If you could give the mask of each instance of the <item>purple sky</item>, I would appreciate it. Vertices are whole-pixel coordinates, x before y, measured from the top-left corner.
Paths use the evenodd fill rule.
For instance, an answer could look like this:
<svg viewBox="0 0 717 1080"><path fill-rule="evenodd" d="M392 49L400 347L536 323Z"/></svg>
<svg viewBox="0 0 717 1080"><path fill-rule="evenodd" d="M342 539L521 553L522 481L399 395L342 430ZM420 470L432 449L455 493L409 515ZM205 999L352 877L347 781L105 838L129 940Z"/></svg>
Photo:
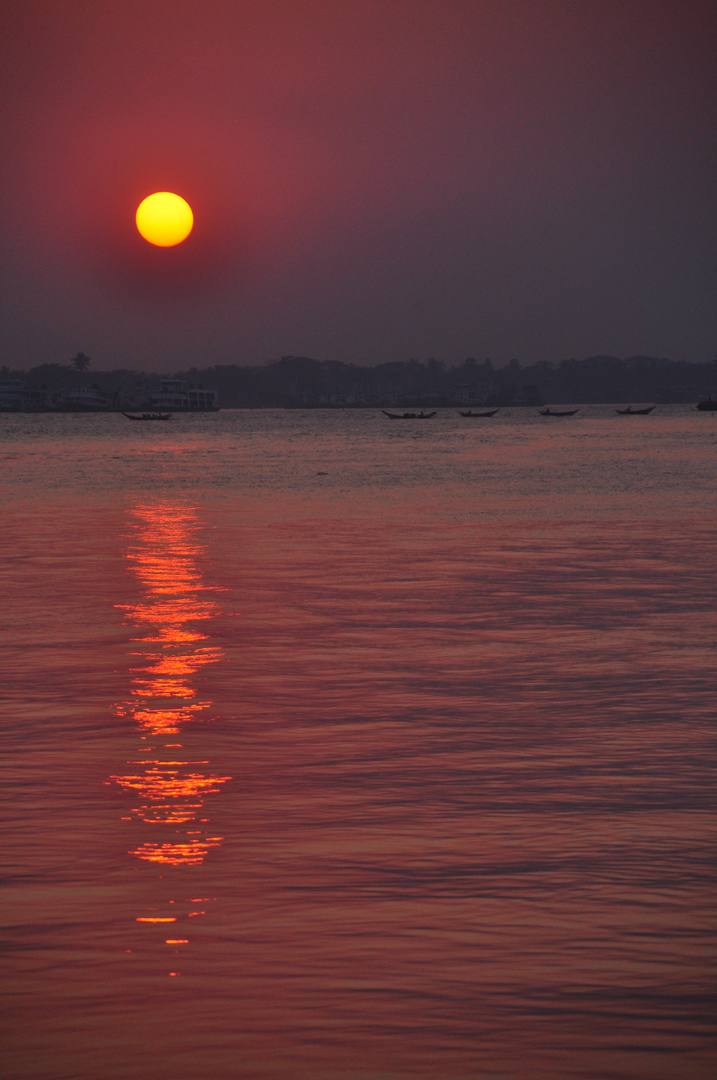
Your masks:
<svg viewBox="0 0 717 1080"><path fill-rule="evenodd" d="M360 363L433 356L450 364L469 356L525 362L604 353L710 360L717 350L717 9L711 0L235 0L110 0L2 2L0 74L3 108L0 189L2 363L19 367L66 361L82 349L98 368L125 366L159 370L224 363L256 364L289 353ZM133 211L145 195L166 188L187 197L195 212L194 234L176 249L154 249L136 234Z"/></svg>

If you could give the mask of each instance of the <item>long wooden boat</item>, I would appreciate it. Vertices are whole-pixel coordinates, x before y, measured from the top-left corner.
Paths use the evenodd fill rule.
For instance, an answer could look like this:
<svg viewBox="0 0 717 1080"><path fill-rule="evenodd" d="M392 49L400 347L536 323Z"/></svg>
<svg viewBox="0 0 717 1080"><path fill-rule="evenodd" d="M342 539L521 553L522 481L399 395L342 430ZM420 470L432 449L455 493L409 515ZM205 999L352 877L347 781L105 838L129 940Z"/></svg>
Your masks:
<svg viewBox="0 0 717 1080"><path fill-rule="evenodd" d="M616 412L621 415L647 415L652 412L656 405L652 405L644 408L633 408L632 406L628 406L624 409L616 408Z"/></svg>
<svg viewBox="0 0 717 1080"><path fill-rule="evenodd" d="M576 415L579 409L569 410L552 410L549 406L548 408L539 410L540 415L551 417L567 417Z"/></svg>
<svg viewBox="0 0 717 1080"><path fill-rule="evenodd" d="M433 417L437 414L435 410L425 414L422 409L420 413L410 412L405 412L402 414L397 414L382 410L385 416L391 419L428 419Z"/></svg>
<svg viewBox="0 0 717 1080"><path fill-rule="evenodd" d="M494 410L479 412L473 412L472 410L464 411L459 411L460 416L470 418L490 418L494 416L498 413L499 409L492 409Z"/></svg>
<svg viewBox="0 0 717 1080"><path fill-rule="evenodd" d="M128 419L138 421L165 421L171 418L172 413L161 413L157 412L149 413L143 413L139 415L128 414L123 412L123 415Z"/></svg>

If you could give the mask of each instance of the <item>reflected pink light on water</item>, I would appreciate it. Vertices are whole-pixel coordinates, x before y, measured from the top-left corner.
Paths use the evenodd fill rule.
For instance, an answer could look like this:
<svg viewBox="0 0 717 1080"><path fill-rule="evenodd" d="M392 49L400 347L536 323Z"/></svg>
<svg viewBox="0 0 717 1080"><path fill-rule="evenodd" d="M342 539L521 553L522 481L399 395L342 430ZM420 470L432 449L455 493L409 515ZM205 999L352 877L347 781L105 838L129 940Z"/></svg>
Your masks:
<svg viewBox="0 0 717 1080"><path fill-rule="evenodd" d="M64 509L5 516L11 559L6 616L21 642L13 661L32 694L14 693L13 783L0 791L13 825L3 836L17 920L9 932L10 987L4 998L12 1076L32 1080L106 1072L139 1080L290 1080L392 1078L399 1080L707 1080L715 1074L715 790L714 662L716 545L713 432L680 478L695 518L652 519L663 478L624 488L629 512L601 521L600 508L622 465L661 455L659 440L610 449L601 432L565 446L567 429L532 437L529 423L465 432L446 415L431 431L380 434L376 416L300 416L298 410L268 421L254 412L206 418L206 451L193 476L206 502L200 512L144 496L141 514L105 508L111 527L96 540L77 524L91 518L74 497ZM198 439L200 417L181 418L163 434L141 429L121 439ZM154 490L189 490L171 453ZM313 478L325 459L341 467L341 479ZM184 970L167 985L168 946ZM245 429L264 424L267 439L244 438ZM227 484L212 504L211 477ZM551 520L568 506L575 519ZM28 425L44 417L3 418Z"/></svg>

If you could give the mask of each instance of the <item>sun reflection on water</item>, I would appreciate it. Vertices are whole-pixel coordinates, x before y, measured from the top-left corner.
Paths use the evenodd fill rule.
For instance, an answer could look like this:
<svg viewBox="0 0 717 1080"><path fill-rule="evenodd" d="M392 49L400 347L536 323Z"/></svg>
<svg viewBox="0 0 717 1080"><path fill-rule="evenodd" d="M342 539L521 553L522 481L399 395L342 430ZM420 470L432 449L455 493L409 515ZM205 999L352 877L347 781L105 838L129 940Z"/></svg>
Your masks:
<svg viewBox="0 0 717 1080"><path fill-rule="evenodd" d="M133 510L133 539L125 555L145 595L133 605L122 605L127 621L141 631L142 636L133 637L138 663L131 670L130 700L117 706L117 713L134 719L142 738L176 735L189 723L208 720L213 702L199 699L193 679L202 668L221 659L221 649L207 644L206 624L220 612L211 588L204 583L200 562L204 551L196 536L200 523L193 508L166 504L140 505ZM220 845L222 837L207 835L204 799L217 793L230 778L203 768L210 762L185 759L176 754L182 743L164 744L168 754L163 758L159 747L143 748L161 756L126 763L142 767L110 779L140 800L131 810L131 819L163 830L161 836L153 835L130 851L136 858L152 863L175 866L200 864L210 850Z"/></svg>

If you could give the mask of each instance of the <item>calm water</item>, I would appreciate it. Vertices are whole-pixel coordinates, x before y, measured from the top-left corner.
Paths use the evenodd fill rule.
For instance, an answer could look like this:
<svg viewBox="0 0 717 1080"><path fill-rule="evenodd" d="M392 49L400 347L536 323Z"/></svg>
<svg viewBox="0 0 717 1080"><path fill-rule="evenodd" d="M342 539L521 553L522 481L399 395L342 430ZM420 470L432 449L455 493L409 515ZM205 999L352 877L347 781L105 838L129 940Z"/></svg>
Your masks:
<svg viewBox="0 0 717 1080"><path fill-rule="evenodd" d="M544 420L531 409L473 422L447 410L426 423L399 423L372 412L230 412L133 425L120 416L0 416L1 574L4 643L2 734L2 1075L16 1080L499 1080L710 1080L717 1073L716 762L714 650L717 633L717 418L674 406L631 419L595 406L568 420Z"/></svg>

